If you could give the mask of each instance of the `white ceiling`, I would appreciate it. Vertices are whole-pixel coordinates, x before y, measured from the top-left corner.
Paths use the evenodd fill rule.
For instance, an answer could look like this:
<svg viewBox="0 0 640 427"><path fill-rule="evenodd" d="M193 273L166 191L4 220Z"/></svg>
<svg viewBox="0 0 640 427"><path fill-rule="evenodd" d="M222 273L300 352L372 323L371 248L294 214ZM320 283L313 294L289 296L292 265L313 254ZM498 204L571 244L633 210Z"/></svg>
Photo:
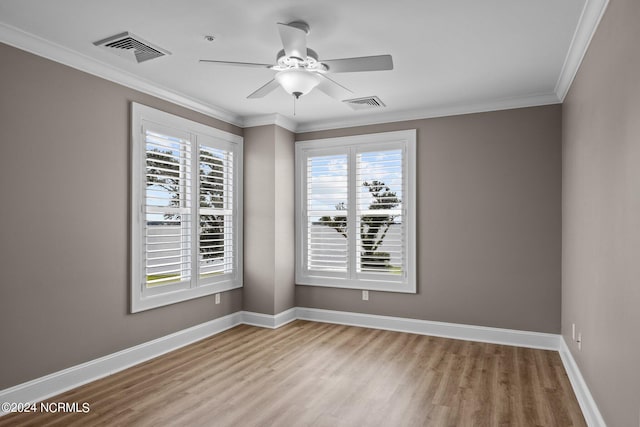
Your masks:
<svg viewBox="0 0 640 427"><path fill-rule="evenodd" d="M291 0L197 0L173 1L3 0L0 4L0 40L109 78L171 99L240 124L258 124L275 118L299 131L353 124L560 102L575 72L565 62L577 69L598 19L584 23L590 3L604 3L600 0L403 0L398 1L342 0L307 1ZM282 47L275 23L303 20L309 23L308 46L317 51L321 59L391 54L395 63L392 71L332 74L332 78L353 91L355 97L376 95L388 106L383 110L356 111L318 91L311 92L297 101L297 115L293 117L293 98L280 89L261 99L246 99L247 95L274 77L273 70L225 67L198 63L200 58L232 61L274 63L276 54ZM138 64L94 46L92 42L128 30L173 54ZM206 41L204 35L215 35L215 42Z"/></svg>

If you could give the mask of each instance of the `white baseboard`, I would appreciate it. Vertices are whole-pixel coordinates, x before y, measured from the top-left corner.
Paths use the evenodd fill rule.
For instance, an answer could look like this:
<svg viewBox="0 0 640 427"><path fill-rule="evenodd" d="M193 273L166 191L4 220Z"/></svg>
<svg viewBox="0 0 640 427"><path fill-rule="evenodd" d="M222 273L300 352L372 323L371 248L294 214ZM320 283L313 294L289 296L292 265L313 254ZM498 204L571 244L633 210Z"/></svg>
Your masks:
<svg viewBox="0 0 640 427"><path fill-rule="evenodd" d="M115 373L153 358L242 324L276 329L297 319L388 330L474 341L559 351L562 360L589 427L606 427L598 408L564 340L561 335L430 321L386 316L298 307L294 307L276 315L270 315L245 311L240 311L97 359L0 391L0 402L37 402L59 394L87 383ZM6 414L0 411L0 416Z"/></svg>
<svg viewBox="0 0 640 427"><path fill-rule="evenodd" d="M561 335L559 353L568 376L586 422L589 427L606 427L606 424L588 387L570 350L564 338Z"/></svg>
<svg viewBox="0 0 640 427"><path fill-rule="evenodd" d="M242 312L242 323L255 326L269 328L273 329L278 328L297 319L297 308L294 307L290 309L275 315L270 315L259 313L244 311Z"/></svg>
<svg viewBox="0 0 640 427"><path fill-rule="evenodd" d="M244 323L255 326L270 328L277 328L296 320L296 307L275 315L270 315L241 311L191 327L157 339L53 373L0 391L0 402L38 402L77 387L123 370L133 366ZM0 409L0 416L7 414Z"/></svg>
<svg viewBox="0 0 640 427"><path fill-rule="evenodd" d="M297 318L307 320L356 326L434 336L457 339L525 347L553 350L559 350L560 336L556 334L541 333L459 324L404 318L309 308L297 307Z"/></svg>
<svg viewBox="0 0 640 427"><path fill-rule="evenodd" d="M210 336L224 331L242 323L242 312L237 312L232 314L176 332L166 336L78 365L0 391L0 402L31 403L40 401L120 371ZM7 414L0 410L0 416Z"/></svg>

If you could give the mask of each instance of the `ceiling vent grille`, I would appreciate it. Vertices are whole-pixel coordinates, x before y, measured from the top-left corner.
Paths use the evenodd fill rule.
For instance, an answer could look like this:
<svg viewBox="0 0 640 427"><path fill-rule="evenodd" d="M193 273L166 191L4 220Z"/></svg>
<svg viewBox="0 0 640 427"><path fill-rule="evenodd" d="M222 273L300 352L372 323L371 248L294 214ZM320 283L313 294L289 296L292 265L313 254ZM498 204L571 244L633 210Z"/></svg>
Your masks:
<svg viewBox="0 0 640 427"><path fill-rule="evenodd" d="M168 51L147 42L141 38L129 32L125 32L94 42L93 44L108 50L121 56L135 61L139 63L163 56L172 54Z"/></svg>
<svg viewBox="0 0 640 427"><path fill-rule="evenodd" d="M383 108L387 106L376 96L371 96L367 97L344 100L343 102L350 106L353 110L357 110L379 108Z"/></svg>

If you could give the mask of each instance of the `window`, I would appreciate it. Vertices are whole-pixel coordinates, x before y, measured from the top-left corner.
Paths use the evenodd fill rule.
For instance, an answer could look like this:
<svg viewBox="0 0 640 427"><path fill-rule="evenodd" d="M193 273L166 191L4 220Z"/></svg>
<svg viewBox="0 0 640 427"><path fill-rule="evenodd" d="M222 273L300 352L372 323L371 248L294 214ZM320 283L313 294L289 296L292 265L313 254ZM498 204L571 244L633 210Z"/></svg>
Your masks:
<svg viewBox="0 0 640 427"><path fill-rule="evenodd" d="M136 312L236 288L242 286L242 159L243 149L241 137L138 104L132 103L132 252L131 311Z"/></svg>
<svg viewBox="0 0 640 427"><path fill-rule="evenodd" d="M416 292L415 217L415 185L416 131L410 130L348 137L296 142L296 284L402 292Z"/></svg>

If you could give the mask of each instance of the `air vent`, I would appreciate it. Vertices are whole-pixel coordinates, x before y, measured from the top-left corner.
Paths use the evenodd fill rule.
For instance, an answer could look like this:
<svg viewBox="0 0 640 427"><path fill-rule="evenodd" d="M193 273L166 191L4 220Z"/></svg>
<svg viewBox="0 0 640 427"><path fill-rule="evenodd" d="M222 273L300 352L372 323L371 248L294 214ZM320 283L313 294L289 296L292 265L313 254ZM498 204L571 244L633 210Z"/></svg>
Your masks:
<svg viewBox="0 0 640 427"><path fill-rule="evenodd" d="M344 100L343 102L349 105L352 109L357 110L378 108L382 108L387 106L376 96L365 97L361 98Z"/></svg>
<svg viewBox="0 0 640 427"><path fill-rule="evenodd" d="M129 32L125 32L94 42L94 45L101 47L128 59L134 60L139 63L163 56L172 54L168 51L147 42L141 38Z"/></svg>

